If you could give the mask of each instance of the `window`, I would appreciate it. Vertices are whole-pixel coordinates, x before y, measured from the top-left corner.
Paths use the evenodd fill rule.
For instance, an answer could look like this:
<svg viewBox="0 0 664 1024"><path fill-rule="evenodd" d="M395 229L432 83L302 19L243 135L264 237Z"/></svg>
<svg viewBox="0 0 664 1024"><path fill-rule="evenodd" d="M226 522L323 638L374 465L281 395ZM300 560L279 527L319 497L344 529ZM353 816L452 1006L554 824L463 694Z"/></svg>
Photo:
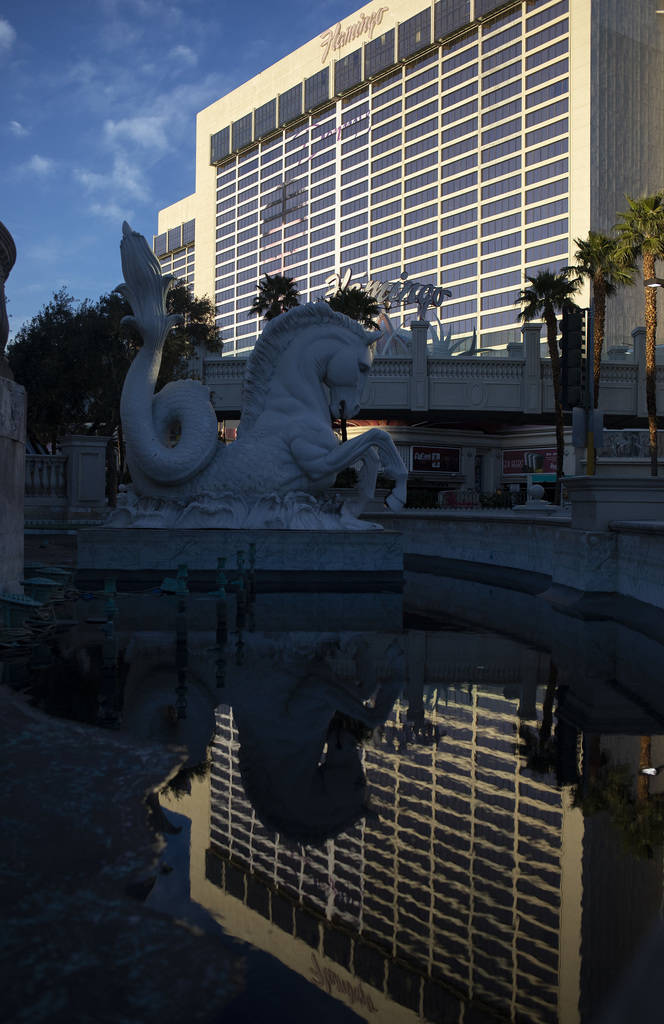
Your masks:
<svg viewBox="0 0 664 1024"><path fill-rule="evenodd" d="M383 138L396 132L401 130L402 124L402 119L399 117L372 130L371 135L372 142L378 139ZM400 139L398 141L400 144Z"/></svg>
<svg viewBox="0 0 664 1024"><path fill-rule="evenodd" d="M498 51L493 52L490 56L486 57L482 60L482 73L485 73L496 67L511 61L521 56L522 50L522 45L520 40L510 46Z"/></svg>
<svg viewBox="0 0 664 1024"><path fill-rule="evenodd" d="M530 185L550 177L554 177L568 172L568 159L562 159L552 163L540 166L526 173L526 185Z"/></svg>
<svg viewBox="0 0 664 1024"><path fill-rule="evenodd" d="M405 133L405 141L408 142L421 137L437 130L438 126L438 118L435 117L408 129Z"/></svg>
<svg viewBox="0 0 664 1024"><path fill-rule="evenodd" d="M529 208L526 212L526 222L531 223L568 212L568 201L566 198L539 206Z"/></svg>
<svg viewBox="0 0 664 1024"><path fill-rule="evenodd" d="M427 83L437 79L439 74L437 65L436 67L431 67L416 76L408 76L406 83L406 92L419 88Z"/></svg>
<svg viewBox="0 0 664 1024"><path fill-rule="evenodd" d="M470 186L477 184L477 172L473 172L473 173L451 180L444 182L441 187L441 191L442 195L447 195L460 190L466 189Z"/></svg>
<svg viewBox="0 0 664 1024"><path fill-rule="evenodd" d="M402 190L400 182L388 187L372 195L372 205L379 204L387 200L400 195Z"/></svg>
<svg viewBox="0 0 664 1024"><path fill-rule="evenodd" d="M255 110L255 122L254 135L257 140L276 128L276 99L272 99Z"/></svg>
<svg viewBox="0 0 664 1024"><path fill-rule="evenodd" d="M490 238L482 242L482 255L488 255L495 252L499 252L503 250L514 248L521 245L521 231L513 232L507 235Z"/></svg>
<svg viewBox="0 0 664 1024"><path fill-rule="evenodd" d="M341 200L343 202L351 198L362 194L368 191L368 181L366 180L354 184L346 188L341 190ZM312 196L314 191L312 188Z"/></svg>
<svg viewBox="0 0 664 1024"><path fill-rule="evenodd" d="M512 153L519 151L521 148L521 139L519 135L508 140L499 143L482 151L482 162L487 163Z"/></svg>
<svg viewBox="0 0 664 1024"><path fill-rule="evenodd" d="M429 153L428 155L419 158L410 162L405 164L405 174L408 176L423 170L435 164L439 161L436 153Z"/></svg>
<svg viewBox="0 0 664 1024"><path fill-rule="evenodd" d="M347 171L341 175L341 185L344 186L368 175L368 164L364 163L362 165Z"/></svg>
<svg viewBox="0 0 664 1024"><path fill-rule="evenodd" d="M503 46L520 36L522 31L521 24L518 23L497 34L483 40L482 51L484 55ZM477 16L477 3L476 5L476 18Z"/></svg>
<svg viewBox="0 0 664 1024"><path fill-rule="evenodd" d="M421 153L434 148L437 146L437 138L436 134L409 145L405 149L405 156L407 159ZM411 172L407 169L406 174Z"/></svg>
<svg viewBox="0 0 664 1024"><path fill-rule="evenodd" d="M400 250L398 249L393 251L376 257L371 259L371 269L374 270L393 264L397 264L400 260Z"/></svg>
<svg viewBox="0 0 664 1024"><path fill-rule="evenodd" d="M520 193L501 198L495 201L482 206L482 217L487 218L519 208L521 205L521 198Z"/></svg>
<svg viewBox="0 0 664 1024"><path fill-rule="evenodd" d="M547 107L543 107L526 115L526 127L530 128L545 121L550 120L568 111L568 99L564 99L556 102Z"/></svg>
<svg viewBox="0 0 664 1024"><path fill-rule="evenodd" d="M486 316L482 316L481 320L482 328L484 329L518 323L518 311L516 310L507 310L503 312L491 314Z"/></svg>
<svg viewBox="0 0 664 1024"><path fill-rule="evenodd" d="M516 213L509 216L503 217L488 223L483 224L482 229L482 235L485 236L498 233L505 230L510 230L511 228L520 227L521 223L521 213Z"/></svg>
<svg viewBox="0 0 664 1024"><path fill-rule="evenodd" d="M395 37L394 28L365 44L364 51L365 77L370 77L385 69L394 63Z"/></svg>
<svg viewBox="0 0 664 1024"><path fill-rule="evenodd" d="M357 214L346 219L341 222L341 233L349 231L367 224L368 220L368 215L365 210L364 212ZM330 230L332 230L332 225L330 225Z"/></svg>
<svg viewBox="0 0 664 1024"><path fill-rule="evenodd" d="M401 134L399 133L384 141L373 144L371 148L371 152L374 157L391 150L396 147L401 145Z"/></svg>
<svg viewBox="0 0 664 1024"><path fill-rule="evenodd" d="M436 100L417 109L413 110L406 114L405 123L408 126L429 116L438 112L438 101ZM436 117L433 128L438 128L438 121Z"/></svg>
<svg viewBox="0 0 664 1024"><path fill-rule="evenodd" d="M527 57L526 68L529 71L558 57L568 52L568 40L564 39L532 54Z"/></svg>
<svg viewBox="0 0 664 1024"><path fill-rule="evenodd" d="M535 49L556 38L568 32L569 28L569 20L566 18L553 25L550 25L533 35L527 37L526 44L526 49L531 50Z"/></svg>
<svg viewBox="0 0 664 1024"><path fill-rule="evenodd" d="M529 94L526 99L526 107L530 108L562 94L567 93L568 89L568 79L565 78L546 87Z"/></svg>
<svg viewBox="0 0 664 1024"><path fill-rule="evenodd" d="M343 264L347 264L349 262L366 257L368 248L366 244L365 244L341 252L341 260ZM312 264L312 268L316 265Z"/></svg>
<svg viewBox="0 0 664 1024"><path fill-rule="evenodd" d="M431 42L431 12L429 7L398 25L398 56L400 60L405 58L421 50Z"/></svg>
<svg viewBox="0 0 664 1024"><path fill-rule="evenodd" d="M443 77L441 87L444 92L452 89L456 89L464 83L476 77L478 73L478 66L476 62L450 75Z"/></svg>
<svg viewBox="0 0 664 1024"><path fill-rule="evenodd" d="M521 74L521 62L520 60L483 77L482 82L482 90L493 89L502 83Z"/></svg>
<svg viewBox="0 0 664 1024"><path fill-rule="evenodd" d="M389 203L381 207L375 207L372 209L371 216L372 221L387 217L401 210L401 200L397 200L396 202Z"/></svg>
<svg viewBox="0 0 664 1024"><path fill-rule="evenodd" d="M488 278L483 278L481 282L481 289L483 292L506 288L512 286L517 286L521 284L521 271L512 271L507 273Z"/></svg>
<svg viewBox="0 0 664 1024"><path fill-rule="evenodd" d="M477 202L477 188L467 192L442 201L441 206L441 213L447 213L456 210Z"/></svg>
<svg viewBox="0 0 664 1024"><path fill-rule="evenodd" d="M210 139L210 163L214 164L226 157L230 154L230 127L227 127L212 135Z"/></svg>
<svg viewBox="0 0 664 1024"><path fill-rule="evenodd" d="M423 224L405 231L404 240L407 243L412 242L420 238L425 238L436 233L437 225L435 220L428 223Z"/></svg>
<svg viewBox="0 0 664 1024"><path fill-rule="evenodd" d="M379 223L372 225L371 232L372 237L389 232L393 232L399 230L401 222L401 217L395 217Z"/></svg>
<svg viewBox="0 0 664 1024"><path fill-rule="evenodd" d="M372 113L372 125L375 125L384 121L397 113L401 113L402 107L402 102L399 98L399 100Z"/></svg>
<svg viewBox="0 0 664 1024"><path fill-rule="evenodd" d="M405 269L408 274L415 275L415 274L419 275L436 269L437 265L437 257L430 257L427 259L419 260L412 263L406 262Z"/></svg>
<svg viewBox="0 0 664 1024"><path fill-rule="evenodd" d="M362 75L362 53L360 48L347 56L335 62L334 77L334 89L337 94L345 91L360 83Z"/></svg>
<svg viewBox="0 0 664 1024"><path fill-rule="evenodd" d="M283 125L289 121L294 119L302 113L302 84L298 83L290 89L279 95L279 126Z"/></svg>
<svg viewBox="0 0 664 1024"><path fill-rule="evenodd" d="M444 277L444 282L449 285L450 282L456 281L475 276L477 273L477 263L471 263L463 265L454 266L445 270Z"/></svg>
<svg viewBox="0 0 664 1024"><path fill-rule="evenodd" d="M487 181L504 175L521 168L521 156L519 155L482 169L482 181Z"/></svg>
<svg viewBox="0 0 664 1024"><path fill-rule="evenodd" d="M569 11L569 4L568 0L559 0L561 1L539 13L533 15L526 20L526 30L530 32L549 21Z"/></svg>
<svg viewBox="0 0 664 1024"><path fill-rule="evenodd" d="M526 134L526 146L536 145L544 141L565 133L568 131L568 119L564 118L556 122L545 125Z"/></svg>
<svg viewBox="0 0 664 1024"><path fill-rule="evenodd" d="M446 126L477 112L478 108L478 101L475 99L453 110L444 110L442 116L442 125Z"/></svg>
<svg viewBox="0 0 664 1024"><path fill-rule="evenodd" d="M478 82L475 80L460 88L443 96L443 102L444 108L450 108L472 96L476 95L478 91ZM456 116L451 119L456 119Z"/></svg>
<svg viewBox="0 0 664 1024"><path fill-rule="evenodd" d="M374 91L373 95L372 108L375 109L380 106L402 95L402 86L399 75L399 83L391 88L379 93Z"/></svg>
<svg viewBox="0 0 664 1024"><path fill-rule="evenodd" d="M481 267L483 275L494 271L513 266L519 265L521 261L521 249L512 252L504 253L498 256L492 257L488 259L482 260Z"/></svg>
<svg viewBox="0 0 664 1024"><path fill-rule="evenodd" d="M462 27L470 21L470 5L469 0L437 0L434 9L434 30L436 38L440 38Z"/></svg>
<svg viewBox="0 0 664 1024"><path fill-rule="evenodd" d="M328 222L334 219L334 210L326 210L326 211L316 216L311 218L311 226L314 227Z"/></svg>
<svg viewBox="0 0 664 1024"><path fill-rule="evenodd" d="M437 96L438 90L437 84L435 83L415 93L408 95L406 99L406 110L419 105L432 98Z"/></svg>
<svg viewBox="0 0 664 1024"><path fill-rule="evenodd" d="M451 159L477 147L477 136L471 136L451 145L443 148L441 152L441 156L443 161Z"/></svg>
<svg viewBox="0 0 664 1024"><path fill-rule="evenodd" d="M517 175L493 183L482 188L482 200L489 199L513 191L521 186L521 176Z"/></svg>
<svg viewBox="0 0 664 1024"><path fill-rule="evenodd" d="M526 260L538 260L567 253L568 249L568 238L563 238L558 240L534 247L526 250Z"/></svg>
<svg viewBox="0 0 664 1024"><path fill-rule="evenodd" d="M447 129L442 132L441 140L443 144L449 143L453 140L468 134L477 132L478 122L477 116Z"/></svg>
<svg viewBox="0 0 664 1024"><path fill-rule="evenodd" d="M486 145L506 137L520 131L521 127L521 118L518 117L509 121L505 122L487 130L482 133L482 145Z"/></svg>
<svg viewBox="0 0 664 1024"><path fill-rule="evenodd" d="M404 190L407 192L422 188L437 180L437 171L429 171L410 179L405 180Z"/></svg>
<svg viewBox="0 0 664 1024"><path fill-rule="evenodd" d="M475 295L477 288L477 281L468 281L461 284L456 285L451 289L453 299L456 300L465 296L471 295ZM443 307L446 309L449 307Z"/></svg>
<svg viewBox="0 0 664 1024"><path fill-rule="evenodd" d="M489 93L485 93L482 98L482 107L485 108L504 101L513 96L521 92L521 81L520 79Z"/></svg>
<svg viewBox="0 0 664 1024"><path fill-rule="evenodd" d="M241 148L249 144L252 140L252 114L247 114L242 118L234 122L232 126L232 144L234 150Z"/></svg>
<svg viewBox="0 0 664 1024"><path fill-rule="evenodd" d="M568 73L568 67L569 63L568 58L540 69L527 76L526 81L526 89L529 90Z"/></svg>
<svg viewBox="0 0 664 1024"><path fill-rule="evenodd" d="M448 58L443 60L442 68L443 74L447 74L457 68L472 61L476 61L478 56L478 45L473 46L458 53Z"/></svg>
<svg viewBox="0 0 664 1024"><path fill-rule="evenodd" d="M477 212L476 208L471 208L459 213L453 214L441 220L441 231L448 231L454 228L473 222L477 219Z"/></svg>
<svg viewBox="0 0 664 1024"><path fill-rule="evenodd" d="M427 203L436 198L437 198L437 187L426 189L406 197L405 200L405 208L408 209L426 202Z"/></svg>
<svg viewBox="0 0 664 1024"><path fill-rule="evenodd" d="M436 216L437 212L437 208L436 205L428 205L405 215L404 221L405 225L415 224L419 222Z"/></svg>
<svg viewBox="0 0 664 1024"><path fill-rule="evenodd" d="M530 243L541 239L554 237L554 236L568 233L568 219L566 218L544 224L540 224L526 230L526 243Z"/></svg>
<svg viewBox="0 0 664 1024"><path fill-rule="evenodd" d="M445 164L442 169L441 174L442 178L447 178L457 174L462 171L469 169L476 166L478 162L477 153L473 153L450 163Z"/></svg>
<svg viewBox="0 0 664 1024"><path fill-rule="evenodd" d="M520 113L522 105L520 98L482 114L482 124L483 128L516 114Z"/></svg>
<svg viewBox="0 0 664 1024"><path fill-rule="evenodd" d="M477 248L475 244L458 249L441 253L441 267L463 262L462 261L475 258L477 253Z"/></svg>
<svg viewBox="0 0 664 1024"><path fill-rule="evenodd" d="M477 239L477 224L469 227L446 234L441 237L441 249L450 249L460 245L466 242L472 241Z"/></svg>

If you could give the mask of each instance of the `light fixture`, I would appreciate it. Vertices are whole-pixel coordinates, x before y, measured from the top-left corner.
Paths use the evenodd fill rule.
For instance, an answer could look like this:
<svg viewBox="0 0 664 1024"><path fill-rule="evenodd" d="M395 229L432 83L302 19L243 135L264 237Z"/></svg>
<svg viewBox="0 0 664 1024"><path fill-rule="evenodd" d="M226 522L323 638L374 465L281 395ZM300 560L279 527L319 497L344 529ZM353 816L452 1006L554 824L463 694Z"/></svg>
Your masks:
<svg viewBox="0 0 664 1024"><path fill-rule="evenodd" d="M660 772L664 766L660 766L654 767L644 767L639 770L639 774L650 776L657 776Z"/></svg>
<svg viewBox="0 0 664 1024"><path fill-rule="evenodd" d="M645 279L644 283L645 287L652 288L660 288L664 287L664 279L656 277Z"/></svg>

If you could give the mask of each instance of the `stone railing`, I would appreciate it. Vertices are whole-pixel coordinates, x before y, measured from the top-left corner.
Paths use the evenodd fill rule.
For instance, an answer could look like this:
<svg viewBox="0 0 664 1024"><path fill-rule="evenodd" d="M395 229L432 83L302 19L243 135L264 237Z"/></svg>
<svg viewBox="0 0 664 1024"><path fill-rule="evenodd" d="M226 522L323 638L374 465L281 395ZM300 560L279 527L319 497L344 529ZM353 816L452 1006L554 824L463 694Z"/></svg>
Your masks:
<svg viewBox="0 0 664 1024"><path fill-rule="evenodd" d="M106 504L105 487L105 464L106 446L109 438L84 435L67 435L60 444L61 453L56 455L25 455L25 487L24 504L26 520L42 521L46 520L61 521L72 519L94 519L103 513Z"/></svg>
<svg viewBox="0 0 664 1024"><path fill-rule="evenodd" d="M26 455L25 478L25 497L26 507L30 504L44 504L67 505L66 472L67 455Z"/></svg>
<svg viewBox="0 0 664 1024"><path fill-rule="evenodd" d="M411 354L395 357L376 357L373 362L363 413L370 416L380 414L380 410L447 411L459 410L485 412L525 413L536 418L552 412L554 407L550 360L541 357L540 325L527 323L522 329L523 344L509 344L504 357L485 356L430 357L425 332L412 331ZM609 415L646 417L645 384L645 329L637 328L632 333L630 363L623 352L611 363L611 352L606 353L602 368L601 409ZM230 418L239 415L246 358L217 358L203 361L203 382L210 387L213 405L218 412ZM664 365L657 370L658 408L664 407Z"/></svg>

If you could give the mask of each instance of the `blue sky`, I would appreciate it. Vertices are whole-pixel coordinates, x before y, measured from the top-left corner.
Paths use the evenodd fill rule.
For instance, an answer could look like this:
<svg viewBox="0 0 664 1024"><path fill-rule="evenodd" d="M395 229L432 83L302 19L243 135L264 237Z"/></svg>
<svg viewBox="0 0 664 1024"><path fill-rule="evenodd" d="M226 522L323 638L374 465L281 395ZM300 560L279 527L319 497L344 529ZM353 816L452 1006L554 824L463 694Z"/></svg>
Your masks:
<svg viewBox="0 0 664 1024"><path fill-rule="evenodd" d="M124 218L151 241L159 209L194 191L195 113L358 8L358 0L287 0L286 5L260 0L243 4L195 0L33 0L0 4L0 217L14 237L19 255L6 287L12 334L63 286L78 300L93 299L115 287L121 280L119 245Z"/></svg>

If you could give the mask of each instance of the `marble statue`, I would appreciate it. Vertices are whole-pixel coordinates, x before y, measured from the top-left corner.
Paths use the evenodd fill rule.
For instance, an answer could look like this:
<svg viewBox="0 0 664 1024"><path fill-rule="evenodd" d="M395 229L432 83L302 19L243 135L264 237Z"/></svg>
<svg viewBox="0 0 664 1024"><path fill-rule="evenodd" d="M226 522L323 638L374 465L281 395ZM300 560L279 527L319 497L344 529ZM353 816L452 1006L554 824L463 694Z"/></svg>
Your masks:
<svg viewBox="0 0 664 1024"><path fill-rule="evenodd" d="M332 428L331 419L351 418L359 413L372 361L374 335L367 333L359 324L321 302L297 307L268 322L249 358L244 383L242 413L236 442L227 446L218 440L217 423L207 387L193 380L179 380L154 393L164 341L178 318L166 313L165 300L173 279L161 276L161 267L144 239L125 223L120 251L125 282L118 288L130 303L134 315L127 318L144 341L127 374L121 398L121 414L132 486L110 519L110 525L307 529L376 529L376 525L357 518L373 494L379 466L395 482L386 504L393 510L401 508L406 499L406 469L388 433L375 428L341 445ZM338 472L359 463L359 482L352 500L344 502L328 496ZM174 447L168 439L180 435Z"/></svg>
<svg viewBox="0 0 664 1024"><path fill-rule="evenodd" d="M6 310L5 283L16 260L16 250L14 240L4 224L0 221L0 377L14 378L5 355L5 347L8 339L9 329L9 323Z"/></svg>

